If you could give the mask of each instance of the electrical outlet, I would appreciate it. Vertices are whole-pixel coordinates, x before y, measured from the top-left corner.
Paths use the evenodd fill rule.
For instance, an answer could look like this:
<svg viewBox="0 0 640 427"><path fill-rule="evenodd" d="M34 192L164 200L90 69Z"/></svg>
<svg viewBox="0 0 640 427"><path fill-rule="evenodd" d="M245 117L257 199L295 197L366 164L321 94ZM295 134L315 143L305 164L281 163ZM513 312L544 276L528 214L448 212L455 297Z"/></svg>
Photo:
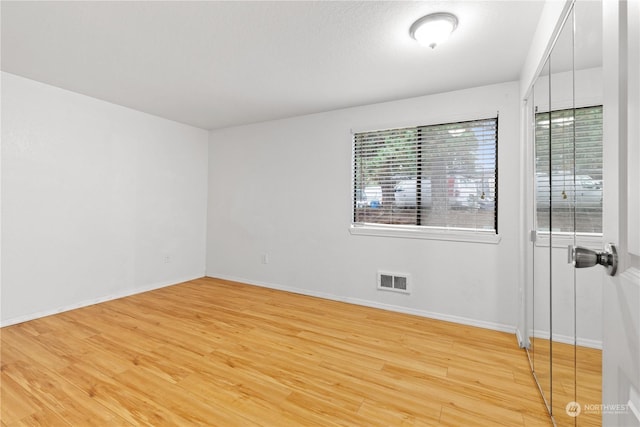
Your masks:
<svg viewBox="0 0 640 427"><path fill-rule="evenodd" d="M170 255L165 255L164 258L164 262L165 264L169 264L171 262L171 258Z"/></svg>

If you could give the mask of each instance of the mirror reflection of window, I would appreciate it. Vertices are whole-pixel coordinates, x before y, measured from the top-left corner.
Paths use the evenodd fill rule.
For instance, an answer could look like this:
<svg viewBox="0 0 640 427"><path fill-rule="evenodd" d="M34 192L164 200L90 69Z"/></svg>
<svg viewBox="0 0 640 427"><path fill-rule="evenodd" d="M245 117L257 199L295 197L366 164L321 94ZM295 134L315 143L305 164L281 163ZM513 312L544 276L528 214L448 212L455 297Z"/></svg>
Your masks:
<svg viewBox="0 0 640 427"><path fill-rule="evenodd" d="M549 208L552 212L551 226L554 232L602 233L602 197L603 193L602 160L602 105L582 108L559 110L537 113L535 133L536 197L537 227L538 231L549 231ZM549 148L549 137L553 143ZM573 142L575 132L575 148Z"/></svg>

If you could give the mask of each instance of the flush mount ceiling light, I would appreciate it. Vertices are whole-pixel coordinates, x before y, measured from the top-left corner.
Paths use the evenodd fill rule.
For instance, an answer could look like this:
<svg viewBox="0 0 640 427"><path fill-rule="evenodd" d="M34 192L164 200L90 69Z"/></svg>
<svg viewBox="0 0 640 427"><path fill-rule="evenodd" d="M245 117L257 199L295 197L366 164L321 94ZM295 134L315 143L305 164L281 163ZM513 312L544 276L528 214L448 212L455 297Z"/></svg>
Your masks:
<svg viewBox="0 0 640 427"><path fill-rule="evenodd" d="M412 24L409 31L412 38L413 38L421 44L433 48L447 40L451 33L456 29L458 22L457 17L451 13L441 12L427 15L422 17Z"/></svg>

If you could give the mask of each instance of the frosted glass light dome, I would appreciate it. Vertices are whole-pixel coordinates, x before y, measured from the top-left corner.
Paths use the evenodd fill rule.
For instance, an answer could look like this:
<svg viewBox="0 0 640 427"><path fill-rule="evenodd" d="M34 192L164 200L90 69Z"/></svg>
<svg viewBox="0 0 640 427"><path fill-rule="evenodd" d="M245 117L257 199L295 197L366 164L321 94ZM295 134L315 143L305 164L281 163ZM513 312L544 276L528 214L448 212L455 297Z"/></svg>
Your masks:
<svg viewBox="0 0 640 427"><path fill-rule="evenodd" d="M444 12L426 15L417 20L410 28L410 36L421 44L433 48L447 40L451 34L457 27L458 21L455 15Z"/></svg>

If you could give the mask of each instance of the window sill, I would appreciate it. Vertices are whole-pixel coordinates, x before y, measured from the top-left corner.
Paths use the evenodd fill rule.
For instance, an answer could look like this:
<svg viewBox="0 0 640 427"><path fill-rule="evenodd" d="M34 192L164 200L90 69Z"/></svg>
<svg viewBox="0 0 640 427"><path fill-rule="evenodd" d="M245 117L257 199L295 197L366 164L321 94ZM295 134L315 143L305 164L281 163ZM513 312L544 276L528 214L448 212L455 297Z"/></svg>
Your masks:
<svg viewBox="0 0 640 427"><path fill-rule="evenodd" d="M352 235L361 235L381 237L408 238L417 239L449 241L475 243L498 244L501 240L501 236L491 231L472 231L456 229L441 229L411 226L387 226L374 224L356 225L351 224L349 230Z"/></svg>
<svg viewBox="0 0 640 427"><path fill-rule="evenodd" d="M574 244L574 233L565 232L554 232L550 234L549 232L536 232L536 236L535 247L549 247L550 243L553 248L566 248L570 245L577 245L598 250L603 248L603 238L602 234L590 233L576 233Z"/></svg>

